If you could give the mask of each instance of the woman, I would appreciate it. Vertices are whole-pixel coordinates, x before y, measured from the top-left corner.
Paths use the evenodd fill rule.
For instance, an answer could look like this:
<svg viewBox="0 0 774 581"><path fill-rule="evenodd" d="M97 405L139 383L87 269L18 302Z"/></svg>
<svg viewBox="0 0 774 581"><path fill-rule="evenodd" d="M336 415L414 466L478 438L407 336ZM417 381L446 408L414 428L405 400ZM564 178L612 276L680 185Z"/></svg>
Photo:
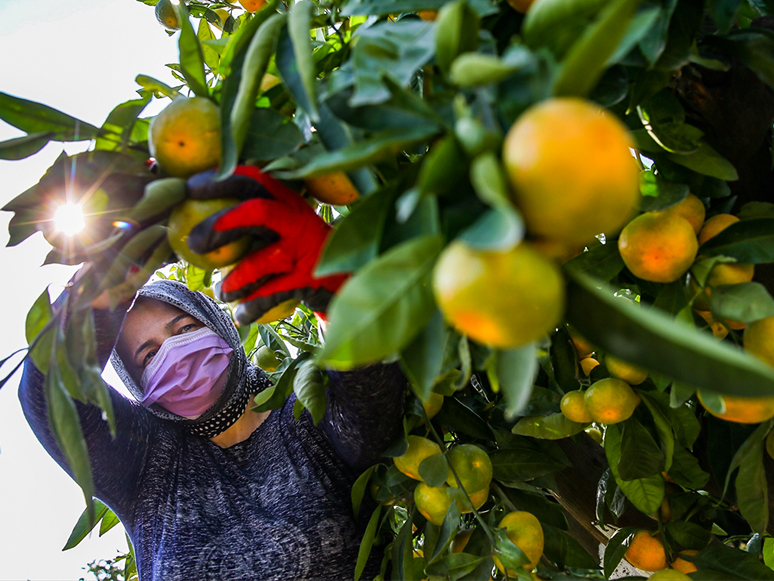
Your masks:
<svg viewBox="0 0 774 581"><path fill-rule="evenodd" d="M94 474L96 494L120 517L134 545L140 580L352 579L367 510L357 523L351 511L350 488L363 469L379 460L382 451L400 435L405 380L396 365L379 365L344 373L328 372L327 412L316 427L307 411L296 421L293 414L294 395L278 410L261 414L250 410L252 396L269 385L265 373L248 362L233 323L214 301L173 281L160 281L141 288L130 309L127 304L115 311L95 310L100 363L104 365L109 353L117 372L137 401L130 401L111 390L117 433L113 439L98 407L77 404ZM59 464L68 469L49 427L41 373L28 358L19 392L25 414L38 439ZM379 555L374 552L363 577L370 578L378 574Z"/></svg>

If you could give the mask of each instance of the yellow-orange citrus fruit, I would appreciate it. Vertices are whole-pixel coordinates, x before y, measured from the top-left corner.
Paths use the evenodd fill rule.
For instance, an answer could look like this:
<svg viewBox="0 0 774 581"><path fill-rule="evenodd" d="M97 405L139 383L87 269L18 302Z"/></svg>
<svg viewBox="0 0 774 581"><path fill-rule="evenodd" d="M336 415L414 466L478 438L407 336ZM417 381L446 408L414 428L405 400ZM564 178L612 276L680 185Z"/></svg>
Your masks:
<svg viewBox="0 0 774 581"><path fill-rule="evenodd" d="M461 514L473 512L473 507L477 510L484 505L489 497L490 488L488 486L480 491L473 493L468 493L470 504L466 501L457 500L457 505Z"/></svg>
<svg viewBox="0 0 774 581"><path fill-rule="evenodd" d="M444 396L436 392L432 392L428 400L422 403L424 409L428 419L432 419L440 410L443 404L444 400Z"/></svg>
<svg viewBox="0 0 774 581"><path fill-rule="evenodd" d="M420 481L414 490L414 500L417 508L424 517L429 521L438 526L442 524L445 516L453 500L447 493L447 487L431 487Z"/></svg>
<svg viewBox="0 0 774 581"><path fill-rule="evenodd" d="M172 30L180 29L179 15L175 6L171 0L159 0L155 7L155 15L160 24L161 24L166 28Z"/></svg>
<svg viewBox="0 0 774 581"><path fill-rule="evenodd" d="M701 392L696 393L700 402L710 414L727 421L748 424L760 423L774 417L774 397L756 398L748 398L725 395L721 396L725 405L725 412L721 413L717 413L707 407L705 403Z"/></svg>
<svg viewBox="0 0 774 581"><path fill-rule="evenodd" d="M576 333L571 331L570 333L571 339L579 358L582 359L587 357L591 355L594 351L594 347L584 338Z"/></svg>
<svg viewBox="0 0 774 581"><path fill-rule="evenodd" d="M274 75L269 73L265 73L261 81L260 86L260 91L264 92L269 90L275 86L281 83L281 79Z"/></svg>
<svg viewBox="0 0 774 581"><path fill-rule="evenodd" d="M501 348L511 348L521 346L543 337L553 329L561 318L564 308L565 286L558 267L524 242L507 252L484 251L471 248L461 241L455 241L448 245L439 258L433 273L433 287L438 307L455 328L479 342Z"/></svg>
<svg viewBox="0 0 774 581"><path fill-rule="evenodd" d="M584 393L579 390L575 390L566 393L562 398L560 404L561 413L570 420L579 423L588 423L592 421L591 416L586 408L584 400Z"/></svg>
<svg viewBox="0 0 774 581"><path fill-rule="evenodd" d="M769 364L774 366L774 317L768 317L750 323L745 330L743 338L745 350L756 357Z"/></svg>
<svg viewBox="0 0 774 581"><path fill-rule="evenodd" d="M645 381L648 375L646 371L638 367L613 356L609 355L605 357L605 363L608 370L613 377L620 379L631 385L638 385Z"/></svg>
<svg viewBox="0 0 774 581"><path fill-rule="evenodd" d="M263 8L266 4L266 0L238 0L244 9L249 12L255 12Z"/></svg>
<svg viewBox="0 0 774 581"><path fill-rule="evenodd" d="M724 263L715 264L706 280L705 287L699 295L694 300L694 307L705 310L709 308L709 301L712 287L716 287L722 285L730 285L750 282L754 275L754 265L750 264ZM692 280L692 288L697 288Z"/></svg>
<svg viewBox="0 0 774 581"><path fill-rule="evenodd" d="M506 529L506 533L509 540L522 550L530 561L524 568L530 571L534 568L542 555L544 546L544 535L542 527L538 519L531 513L524 511L515 511L507 514L500 522L498 527ZM497 556L493 556L494 561L498 569L503 573L505 569ZM508 572L509 576L517 574L510 568Z"/></svg>
<svg viewBox="0 0 774 581"><path fill-rule="evenodd" d="M421 20L426 21L436 21L438 14L438 10L421 10L417 12L417 14Z"/></svg>
<svg viewBox="0 0 774 581"><path fill-rule="evenodd" d="M602 424L614 424L624 421L629 418L640 401L639 397L626 382L616 378L608 378L596 382L585 392L584 403L593 421Z"/></svg>
<svg viewBox="0 0 774 581"><path fill-rule="evenodd" d="M650 581L691 581L690 577L684 573L680 571L672 569L661 569L649 577Z"/></svg>
<svg viewBox="0 0 774 581"><path fill-rule="evenodd" d="M462 530L455 536L451 543L450 547L451 553L461 553L464 549L473 533L474 529L470 529Z"/></svg>
<svg viewBox="0 0 774 581"><path fill-rule="evenodd" d="M187 241L191 229L204 219L219 211L224 210L237 204L240 200L227 198L219 198L208 200L199 200L187 199L173 209L168 221L168 239L172 248L179 257L200 268L209 270L230 265L236 262L248 251L250 243L249 238L245 237L220 247L206 254L198 254L189 249Z"/></svg>
<svg viewBox="0 0 774 581"><path fill-rule="evenodd" d="M696 236L689 222L680 216L658 212L647 212L635 218L625 226L620 235L618 245L622 259L632 273L643 280L666 283L675 281L687 271L695 259L698 248Z"/></svg>
<svg viewBox="0 0 774 581"><path fill-rule="evenodd" d="M668 213L680 216L687 220L691 225L696 235L698 235L704 223L706 211L704 204L698 197L693 194L689 193L682 201L662 211L662 213Z"/></svg>
<svg viewBox="0 0 774 581"><path fill-rule="evenodd" d="M149 131L149 145L151 154L168 174L178 177L189 177L197 173L214 168L220 163L221 155L220 130L220 115L218 106L209 99L202 97L185 98L177 97L151 121Z"/></svg>
<svg viewBox="0 0 774 581"><path fill-rule="evenodd" d="M342 206L350 204L357 200L361 196L347 175L340 171L315 177L306 178L304 182L310 195L320 202L326 204Z"/></svg>
<svg viewBox="0 0 774 581"><path fill-rule="evenodd" d="M689 573L697 571L698 567L692 562L681 558L681 555L694 556L699 552L695 550L684 550L679 553L671 565L672 569L687 575Z"/></svg>
<svg viewBox="0 0 774 581"><path fill-rule="evenodd" d="M715 320L711 313L711 312L703 310L696 310L696 313L700 315L707 323L710 327L710 329L715 337L719 339L723 339L727 336L729 332L727 328L721 323Z"/></svg>
<svg viewBox="0 0 774 581"><path fill-rule="evenodd" d="M657 571L667 567L666 554L664 546L660 540L654 537L646 530L638 530L632 539L630 545L625 554L626 560L634 566L645 571Z"/></svg>
<svg viewBox="0 0 774 581"><path fill-rule="evenodd" d="M596 443L601 445L603 440L602 432L597 428L587 428L585 431Z"/></svg>
<svg viewBox="0 0 774 581"><path fill-rule="evenodd" d="M713 237L732 224L739 221L739 218L730 214L718 214L706 220L698 235L698 241L699 245L703 245L708 240Z"/></svg>
<svg viewBox="0 0 774 581"><path fill-rule="evenodd" d="M254 322L261 324L266 324L284 319L290 316L294 313L296 308L301 302L296 299L289 299L272 308Z"/></svg>
<svg viewBox="0 0 774 581"><path fill-rule="evenodd" d="M441 448L436 442L420 436L412 435L407 436L408 444L408 450L401 456L395 457L394 461L398 470L414 479L422 481L418 471L419 466L423 460L430 456L441 453Z"/></svg>
<svg viewBox="0 0 774 581"><path fill-rule="evenodd" d="M507 0L508 4L515 10L521 13L525 14L529 9L535 0Z"/></svg>
<svg viewBox="0 0 774 581"><path fill-rule="evenodd" d="M521 115L510 129L503 144L502 158L510 182L513 199L523 215L527 229L536 237L557 240L570 247L589 243L599 233L615 233L634 214L639 202L639 170L630 151L634 144L625 126L616 118L591 102L575 98L555 98L537 104Z"/></svg>
<svg viewBox="0 0 774 581"><path fill-rule="evenodd" d="M473 444L461 444L451 449L447 456L447 460L454 471L450 470L447 479L449 486L456 488L458 484L454 474L455 471L463 487L469 495L487 489L492 479L493 469L490 459L484 450Z"/></svg>
<svg viewBox="0 0 774 581"><path fill-rule="evenodd" d="M665 496L662 501L661 505L658 511L648 516L653 519L657 519L660 514L662 522L671 522L671 509L668 501Z"/></svg>
<svg viewBox="0 0 774 581"><path fill-rule="evenodd" d="M592 357L586 357L580 361L580 365L583 372L585 376L589 376L592 370L596 367L600 365L599 361Z"/></svg>
<svg viewBox="0 0 774 581"><path fill-rule="evenodd" d="M256 354L256 364L262 369L267 372L271 372L275 371L281 362L274 351L265 345L263 345L258 350Z"/></svg>

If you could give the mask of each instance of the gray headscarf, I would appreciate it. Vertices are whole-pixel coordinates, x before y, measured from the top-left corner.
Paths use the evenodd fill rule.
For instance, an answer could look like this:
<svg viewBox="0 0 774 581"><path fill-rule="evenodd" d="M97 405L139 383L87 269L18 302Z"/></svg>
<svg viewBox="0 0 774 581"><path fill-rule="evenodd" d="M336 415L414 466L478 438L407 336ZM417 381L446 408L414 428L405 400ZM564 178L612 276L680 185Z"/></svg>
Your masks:
<svg viewBox="0 0 774 581"><path fill-rule="evenodd" d="M223 338L233 350L228 372L228 378L222 394L216 403L196 419L190 419L179 416L168 411L156 404L151 405L148 409L159 417L176 422L194 434L206 437L213 437L223 432L235 422L244 412L251 394L256 394L270 385L264 372L248 362L237 331L229 315L221 309L215 301L201 293L190 291L185 284L168 280L160 280L144 286L138 291L137 296L155 299L174 306L194 317ZM113 350L110 360L117 374L134 397L139 401L143 398L143 390L130 375L116 350Z"/></svg>

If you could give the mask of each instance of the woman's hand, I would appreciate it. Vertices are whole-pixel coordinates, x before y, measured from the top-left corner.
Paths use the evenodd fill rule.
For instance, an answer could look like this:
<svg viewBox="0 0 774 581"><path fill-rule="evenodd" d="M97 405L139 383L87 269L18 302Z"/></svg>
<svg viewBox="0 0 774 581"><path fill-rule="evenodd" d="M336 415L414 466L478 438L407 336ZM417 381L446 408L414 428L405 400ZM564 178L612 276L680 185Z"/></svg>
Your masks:
<svg viewBox="0 0 774 581"><path fill-rule="evenodd" d="M226 197L244 199L241 204L214 214L194 227L188 236L188 244L193 252L204 254L249 234L260 247L240 260L222 281L219 290L220 298L226 302L240 301L234 316L240 324L247 324L257 319L276 306L291 299L300 300L316 312L324 312L332 296L346 280L347 275L315 277L313 271L326 240L332 230L297 193L269 175L252 166L239 166L231 178L221 181L213 181L214 172L209 172L192 177L188 182L188 197L195 199L208 199Z"/></svg>

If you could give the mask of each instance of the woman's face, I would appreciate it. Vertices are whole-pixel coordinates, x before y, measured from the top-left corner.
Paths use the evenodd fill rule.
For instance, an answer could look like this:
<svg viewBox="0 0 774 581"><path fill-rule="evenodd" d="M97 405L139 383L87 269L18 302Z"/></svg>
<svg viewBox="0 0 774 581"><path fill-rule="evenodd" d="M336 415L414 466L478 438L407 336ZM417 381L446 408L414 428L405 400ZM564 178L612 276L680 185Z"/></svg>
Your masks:
<svg viewBox="0 0 774 581"><path fill-rule="evenodd" d="M198 319L171 305L154 299L139 298L126 316L116 347L118 353L131 377L139 385L143 371L150 363L163 342L169 337L198 330L205 326Z"/></svg>

